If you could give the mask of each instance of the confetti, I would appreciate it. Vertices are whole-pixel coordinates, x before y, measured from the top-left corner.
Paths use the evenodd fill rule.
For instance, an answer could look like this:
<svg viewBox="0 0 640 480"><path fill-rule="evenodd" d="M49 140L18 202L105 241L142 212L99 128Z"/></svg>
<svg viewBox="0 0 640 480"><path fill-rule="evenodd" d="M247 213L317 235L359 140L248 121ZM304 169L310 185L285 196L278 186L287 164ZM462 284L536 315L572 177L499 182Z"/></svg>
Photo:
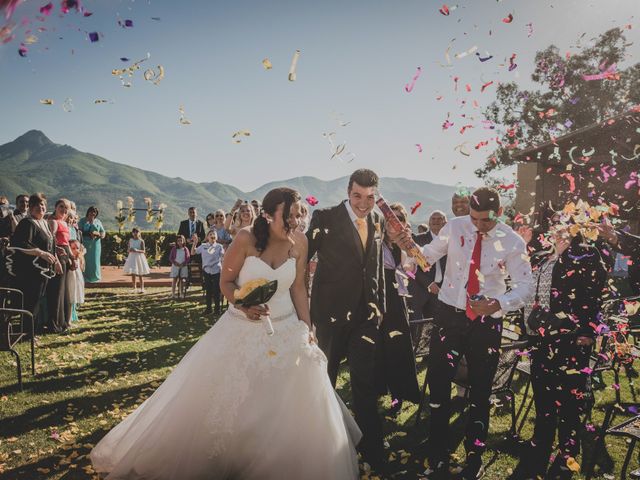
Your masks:
<svg viewBox="0 0 640 480"><path fill-rule="evenodd" d="M489 52L486 52L486 55L488 55L484 57L483 58L479 52L476 52L476 56L477 56L480 62L485 62L492 59L494 55L490 55Z"/></svg>
<svg viewBox="0 0 640 480"><path fill-rule="evenodd" d="M596 74L588 75L582 75L583 80L588 81L601 80L605 79L614 80L618 80L620 77L619 73L616 73L617 67L615 63L607 67L604 63L600 65L600 73Z"/></svg>
<svg viewBox="0 0 640 480"><path fill-rule="evenodd" d="M513 16L510 12L507 17L503 18L502 21L504 23L512 23L513 19Z"/></svg>
<svg viewBox="0 0 640 480"><path fill-rule="evenodd" d="M241 137L247 137L251 135L251 132L247 130L240 130L233 133L232 138L235 144L236 143L241 143Z"/></svg>
<svg viewBox="0 0 640 480"><path fill-rule="evenodd" d="M422 69L420 66L418 66L415 74L412 79L411 83L407 83L404 88L407 93L410 93L413 89L418 78L420 77Z"/></svg>
<svg viewBox="0 0 640 480"><path fill-rule="evenodd" d="M515 62L516 55L517 54L513 53L510 58L509 61L509 66L508 71L513 71L516 67L517 69L517 65Z"/></svg>
<svg viewBox="0 0 640 480"><path fill-rule="evenodd" d="M190 125L191 123L191 121L186 118L184 109L182 105L180 105L179 108L179 112L180 116L179 119L179 123L183 125Z"/></svg>
<svg viewBox="0 0 640 480"><path fill-rule="evenodd" d="M99 41L99 36L98 32L91 32L88 34L91 42L94 43Z"/></svg>
<svg viewBox="0 0 640 480"><path fill-rule="evenodd" d="M22 43L19 48L18 51L19 56L22 57L26 57L28 52L28 48Z"/></svg>
<svg viewBox="0 0 640 480"><path fill-rule="evenodd" d="M272 69L272 65L271 61L267 58L265 58L262 60L262 64L265 70L269 70Z"/></svg>
<svg viewBox="0 0 640 480"><path fill-rule="evenodd" d="M455 54L454 56L456 59L460 59L465 57L477 51L478 49L477 45L475 45L466 51Z"/></svg>
<svg viewBox="0 0 640 480"><path fill-rule="evenodd" d="M5 20L9 20L13 14L16 7L24 0L0 0L0 11L5 10Z"/></svg>
<svg viewBox="0 0 640 480"><path fill-rule="evenodd" d="M411 215L414 215L417 210L422 206L422 202L418 201L411 207Z"/></svg>
<svg viewBox="0 0 640 480"><path fill-rule="evenodd" d="M318 204L319 203L317 199L312 195L308 195L305 200L310 206L314 206Z"/></svg>
<svg viewBox="0 0 640 480"><path fill-rule="evenodd" d="M526 24L527 30L527 36L530 37L533 35L534 31L533 25L532 23L528 23Z"/></svg>
<svg viewBox="0 0 640 480"><path fill-rule="evenodd" d="M300 54L300 50L296 50L293 56L289 71L288 78L289 81L292 82L296 80L296 74L297 64Z"/></svg>
<svg viewBox="0 0 640 480"><path fill-rule="evenodd" d="M417 148L418 149L418 153L422 153L423 151L422 145L420 144L415 144L415 145Z"/></svg>
<svg viewBox="0 0 640 480"><path fill-rule="evenodd" d="M157 65L158 72L152 69L147 69L143 74L144 79L151 82L157 86L164 77L164 67L161 65Z"/></svg>
<svg viewBox="0 0 640 480"><path fill-rule="evenodd" d="M40 99L40 103L44 105L52 105L54 104L54 100L52 99Z"/></svg>
<svg viewBox="0 0 640 480"><path fill-rule="evenodd" d="M450 7L445 4L443 4L443 5L439 10L440 13L445 16L449 16L451 12L457 9L458 7L457 3L456 5L454 5L450 6Z"/></svg>
<svg viewBox="0 0 640 480"><path fill-rule="evenodd" d="M374 345L375 345L375 341L370 338L371 337L365 336L364 335L360 337L362 338L362 339Z"/></svg>
<svg viewBox="0 0 640 480"><path fill-rule="evenodd" d="M389 337L392 338L396 337L397 336L403 335L403 333L399 331L395 330L390 332L389 333Z"/></svg>

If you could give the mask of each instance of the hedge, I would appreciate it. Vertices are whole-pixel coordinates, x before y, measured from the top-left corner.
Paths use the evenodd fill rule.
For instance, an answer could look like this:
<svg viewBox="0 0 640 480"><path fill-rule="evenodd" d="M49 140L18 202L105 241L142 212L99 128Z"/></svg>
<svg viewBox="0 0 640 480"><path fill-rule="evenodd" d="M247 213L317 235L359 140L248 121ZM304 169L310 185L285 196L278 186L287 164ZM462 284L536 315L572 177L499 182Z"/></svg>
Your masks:
<svg viewBox="0 0 640 480"><path fill-rule="evenodd" d="M141 236L145 243L146 254L150 268L158 265L165 266L169 266L169 256L172 245L176 240L177 234L173 232L142 231ZM101 252L101 265L114 266L122 266L127 258L128 252L128 242L131 237L131 232L121 233L114 231L107 231L104 239L102 239Z"/></svg>

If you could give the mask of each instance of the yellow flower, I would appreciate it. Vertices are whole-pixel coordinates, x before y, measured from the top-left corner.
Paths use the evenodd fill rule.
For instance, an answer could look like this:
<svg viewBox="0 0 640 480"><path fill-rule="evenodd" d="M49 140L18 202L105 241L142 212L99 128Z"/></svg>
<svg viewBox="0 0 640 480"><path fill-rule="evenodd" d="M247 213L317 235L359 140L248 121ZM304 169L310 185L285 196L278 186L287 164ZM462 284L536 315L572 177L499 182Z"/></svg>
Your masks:
<svg viewBox="0 0 640 480"><path fill-rule="evenodd" d="M234 291L234 299L239 300L243 299L250 293L257 288L262 286L268 283L268 280L263 278L259 278L257 279L251 280L245 283L241 288Z"/></svg>

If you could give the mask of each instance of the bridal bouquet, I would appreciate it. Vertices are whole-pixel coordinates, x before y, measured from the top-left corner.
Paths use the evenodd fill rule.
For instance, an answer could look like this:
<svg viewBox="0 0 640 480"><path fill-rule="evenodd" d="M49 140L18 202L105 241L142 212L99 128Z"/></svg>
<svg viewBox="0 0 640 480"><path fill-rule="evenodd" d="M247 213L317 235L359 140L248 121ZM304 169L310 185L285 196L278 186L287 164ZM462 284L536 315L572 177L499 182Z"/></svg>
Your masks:
<svg viewBox="0 0 640 480"><path fill-rule="evenodd" d="M259 278L246 282L240 289L234 290L234 301L235 305L241 305L247 307L255 306L267 303L273 296L277 289L278 284L277 280L269 281L263 278ZM268 335L273 335L274 331L269 315L262 317L267 330Z"/></svg>

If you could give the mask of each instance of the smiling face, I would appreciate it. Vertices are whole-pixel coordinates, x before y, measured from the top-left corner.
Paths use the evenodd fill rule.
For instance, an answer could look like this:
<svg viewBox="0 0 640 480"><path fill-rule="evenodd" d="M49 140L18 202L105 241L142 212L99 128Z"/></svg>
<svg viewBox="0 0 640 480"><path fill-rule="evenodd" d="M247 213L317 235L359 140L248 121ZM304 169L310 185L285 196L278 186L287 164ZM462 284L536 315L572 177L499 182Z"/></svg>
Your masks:
<svg viewBox="0 0 640 480"><path fill-rule="evenodd" d="M431 215L428 223L430 231L435 235L438 235L443 226L446 224L446 219L441 213L437 212Z"/></svg>
<svg viewBox="0 0 640 480"><path fill-rule="evenodd" d="M468 196L454 196L452 199L452 210L453 214L457 217L467 215L470 213L470 202Z"/></svg>
<svg viewBox="0 0 640 480"><path fill-rule="evenodd" d="M46 201L42 201L44 202L38 204L30 205L29 211L29 215L33 218L37 220L39 220L43 218L46 211L47 206Z"/></svg>
<svg viewBox="0 0 640 480"><path fill-rule="evenodd" d="M63 219L67 217L69 206L66 202L60 202L56 205L54 214L55 218L59 219Z"/></svg>
<svg viewBox="0 0 640 480"><path fill-rule="evenodd" d="M289 237L290 233L298 229L300 221L302 217L300 201L291 204L289 216L287 222L289 230L286 229L283 217L284 203L278 204L273 216L268 215L267 217L270 221L269 226L269 234L271 238L283 240L287 239Z"/></svg>
<svg viewBox="0 0 640 480"><path fill-rule="evenodd" d="M240 219L243 224L248 224L251 222L252 216L252 209L253 207L249 204L243 204L239 209L239 211Z"/></svg>
<svg viewBox="0 0 640 480"><path fill-rule="evenodd" d="M372 211L375 204L375 199L376 187L364 187L355 182L354 182L348 192L348 197L350 205L352 209L358 218L364 218Z"/></svg>

